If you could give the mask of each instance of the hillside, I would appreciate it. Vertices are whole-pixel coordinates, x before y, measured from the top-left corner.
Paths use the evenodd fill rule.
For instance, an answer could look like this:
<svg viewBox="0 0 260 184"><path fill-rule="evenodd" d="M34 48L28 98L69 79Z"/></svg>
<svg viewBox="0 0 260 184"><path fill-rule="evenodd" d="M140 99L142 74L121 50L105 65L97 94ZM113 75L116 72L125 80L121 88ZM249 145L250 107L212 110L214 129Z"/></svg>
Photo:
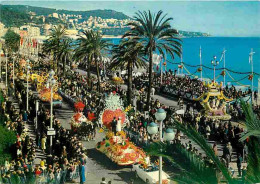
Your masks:
<svg viewBox="0 0 260 184"><path fill-rule="evenodd" d="M30 16L27 12L35 12L37 16L41 16L42 15L47 17L50 14L56 13L61 14L82 15L82 20L86 20L91 16L96 17L100 17L103 19L108 19L112 18L120 20L124 19L128 19L129 17L123 13L112 10L100 10L80 11L58 10L50 8L37 7L21 5L0 5L0 21L4 23L7 27L11 27L13 26L18 27L24 24L30 23L34 23L37 24L42 23L38 20L34 19L31 20ZM49 19L47 18L48 23L55 23L53 24L60 22L60 20L55 18Z"/></svg>

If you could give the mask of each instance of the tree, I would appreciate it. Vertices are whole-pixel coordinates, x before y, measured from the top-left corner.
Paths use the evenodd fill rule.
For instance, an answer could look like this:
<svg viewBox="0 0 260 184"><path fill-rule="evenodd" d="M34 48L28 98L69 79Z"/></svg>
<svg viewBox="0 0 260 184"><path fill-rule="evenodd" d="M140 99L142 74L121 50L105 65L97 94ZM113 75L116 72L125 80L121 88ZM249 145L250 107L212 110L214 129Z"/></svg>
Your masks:
<svg viewBox="0 0 260 184"><path fill-rule="evenodd" d="M72 40L68 38L61 40L61 44L57 51L57 58L59 61L63 61L63 76L65 76L66 70L66 65L67 61L71 61L72 57L72 54L73 50L71 44L72 46Z"/></svg>
<svg viewBox="0 0 260 184"><path fill-rule="evenodd" d="M247 131L243 135L239 141L243 141L247 140L246 142L248 147L247 172L246 171L245 183L259 183L260 181L260 121L256 114L254 112L251 105L248 104L243 101L241 101L242 108L246 119L245 124Z"/></svg>
<svg viewBox="0 0 260 184"><path fill-rule="evenodd" d="M78 36L80 36L77 40L77 49L76 47L75 52L73 58L76 60L87 61L87 67L88 85L91 86L91 81L90 79L91 75L90 71L91 67L91 63L93 60L92 56L89 55L90 47L89 47L91 39L92 39L91 35L89 31L84 31L82 32L84 36L80 35Z"/></svg>
<svg viewBox="0 0 260 184"><path fill-rule="evenodd" d="M160 155L171 160L175 164L179 165L179 168L183 169L185 174L182 174L181 177L177 177L176 181L184 183L201 183L210 184L216 182L210 182L213 181L217 173L220 172L229 184L234 184L237 182L230 175L228 170L224 164L220 160L218 156L216 156L213 150L210 146L205 138L200 134L190 125L185 125L175 120L174 121L174 127L184 133L187 137L198 145L205 153L207 157L213 162L212 165L216 168L214 173L211 169L209 170L205 167L209 167L205 161L201 160L204 164L196 165L199 163L194 163L196 160L189 159L188 161L190 165L195 167L188 167L182 161L178 161L177 157L178 158L188 157L184 151L178 150L176 148L172 149L173 153L169 154L169 150L165 144L166 143L161 143L160 148L158 145L154 144L148 149L148 153L156 156Z"/></svg>
<svg viewBox="0 0 260 184"><path fill-rule="evenodd" d="M151 90L153 83L153 75L152 71L153 65L153 52L159 52L165 59L165 52L170 54L170 56L174 59L176 53L179 57L181 54L181 41L178 37L177 38L178 34L177 30L172 28L170 24L171 18L166 18L167 14L163 15L163 11L159 11L156 15L151 13L150 11L146 12L147 11L141 12L139 11L134 18L133 22L127 24L132 27L130 31L126 32L123 37L133 37L139 41L139 42L143 42L144 48L149 61L149 83L147 97L147 105L146 107L149 111L150 101Z"/></svg>
<svg viewBox="0 0 260 184"><path fill-rule="evenodd" d="M60 47L62 41L66 36L66 28L61 25L57 25L59 26L55 26L51 33L49 38L44 42L43 47L44 52L48 54L52 53L53 55L53 60L57 61L53 63L53 67L58 74L58 55Z"/></svg>
<svg viewBox="0 0 260 184"><path fill-rule="evenodd" d="M107 40L103 40L102 37L101 33L90 30L91 31L85 31L82 33L86 36L84 38L82 35L79 41L83 44L81 44L78 46L83 48L80 49L79 47L78 52L82 52L84 50L88 53L87 56L88 62L92 61L93 60L95 62L97 75L98 80L98 84L97 85L98 91L100 91L100 80L99 65L102 60L104 54L104 50L105 52L111 44L108 43ZM84 57L84 55L82 55L79 57ZM88 70L88 73L90 73L90 70ZM90 67L90 65L87 66Z"/></svg>
<svg viewBox="0 0 260 184"><path fill-rule="evenodd" d="M128 105L132 104L132 82L133 78L132 74L134 65L137 68L146 67L146 65L144 61L141 57L143 53L143 44L138 42L134 39L125 39L127 40L122 40L120 44L114 46L112 51L113 53L112 62L109 67L111 69L118 70L116 69L122 68L127 69L128 73L128 81L127 86L128 84L127 99Z"/></svg>
<svg viewBox="0 0 260 184"><path fill-rule="evenodd" d="M4 122L6 119L5 114L4 116L3 112L0 112L1 113L0 116L0 163L2 163L3 164L5 159L7 158L10 159L11 157L11 150L10 152L11 145L13 145L14 144L16 140L16 136L14 132L9 130L5 127L4 126ZM2 108L2 104L4 101L3 96L0 90L0 105Z"/></svg>
<svg viewBox="0 0 260 184"><path fill-rule="evenodd" d="M5 46L8 50L8 53L11 54L13 52L17 52L19 49L20 39L20 35L9 29L8 30L6 33L3 38L4 38L5 42Z"/></svg>

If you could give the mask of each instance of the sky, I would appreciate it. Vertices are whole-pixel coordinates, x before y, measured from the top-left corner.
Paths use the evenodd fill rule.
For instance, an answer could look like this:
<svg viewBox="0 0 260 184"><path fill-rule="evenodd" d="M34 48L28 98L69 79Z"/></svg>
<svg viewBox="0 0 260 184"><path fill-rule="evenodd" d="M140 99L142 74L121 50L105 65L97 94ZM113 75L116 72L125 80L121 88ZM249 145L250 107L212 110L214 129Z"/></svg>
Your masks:
<svg viewBox="0 0 260 184"><path fill-rule="evenodd" d="M154 12L161 10L165 13L167 13L169 17L173 17L172 26L178 30L191 31L196 31L208 33L214 36L223 36L246 37L260 37L260 1L201 1L188 0L180 1L154 1L150 0L136 1L126 1L122 0L114 1L103 1L99 0L93 1L81 1L77 0L71 1L51 1L43 0L39 1L33 0L35 1L2 1L2 4L18 4L60 9L73 10L83 10L106 9L110 9L125 13L127 15L132 17L139 10L143 11L146 10L150 10Z"/></svg>

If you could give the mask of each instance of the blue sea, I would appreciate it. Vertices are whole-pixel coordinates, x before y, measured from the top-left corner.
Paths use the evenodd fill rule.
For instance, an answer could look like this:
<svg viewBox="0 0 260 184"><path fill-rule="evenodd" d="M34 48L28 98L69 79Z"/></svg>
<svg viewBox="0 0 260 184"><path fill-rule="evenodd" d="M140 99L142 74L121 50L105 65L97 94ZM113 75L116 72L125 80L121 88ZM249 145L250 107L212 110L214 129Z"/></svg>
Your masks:
<svg viewBox="0 0 260 184"><path fill-rule="evenodd" d="M230 69L237 72L251 72L251 64L249 64L249 54L252 48L255 53L253 56L254 72L260 74L260 37L197 37L193 38L183 38L183 62L189 65L199 65L200 63L199 51L201 46L202 64L211 68L212 68L211 61L215 55L218 61L220 61L222 54L223 49L226 49L225 59L226 63L226 68ZM226 78L226 82L230 85L232 84L237 86L242 84L247 85L251 85L251 81L246 77L250 74L240 74L229 72L231 78L227 73ZM178 68L178 64L171 64L181 62L181 57L180 59L177 55L174 60L167 56L167 60L171 60L167 65L167 70L171 69L173 70ZM184 74L190 73L200 77L200 73L195 71L199 68L198 67L185 66L189 72L183 70ZM203 68L203 77L213 79L213 70ZM222 70L216 70L216 76L220 76L216 79L220 82L223 81L223 76L219 75ZM254 86L256 87L258 84L258 76L260 79L260 75L255 75L254 80ZM111 43L118 44L120 39L111 39ZM216 68L223 68L223 59ZM236 82L232 79L233 77L236 81Z"/></svg>

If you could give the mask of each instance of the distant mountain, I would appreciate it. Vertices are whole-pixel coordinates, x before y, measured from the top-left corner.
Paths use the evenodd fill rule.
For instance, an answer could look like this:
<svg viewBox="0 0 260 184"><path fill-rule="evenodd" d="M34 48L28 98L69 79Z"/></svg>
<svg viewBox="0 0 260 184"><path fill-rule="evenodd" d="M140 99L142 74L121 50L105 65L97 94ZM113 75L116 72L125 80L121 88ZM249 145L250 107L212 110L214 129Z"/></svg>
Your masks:
<svg viewBox="0 0 260 184"><path fill-rule="evenodd" d="M0 3L0 21L4 23L7 27L16 26L18 27L24 24L31 23L41 23L39 22L34 22L37 20L31 20L31 15L30 17L29 12L33 12L37 15L35 16L40 16L42 15L47 17L48 18L47 16L54 13L63 14L77 15L81 15L83 20L87 19L91 16L96 17L100 17L103 19L108 19L112 18L120 20L126 19L130 18L128 16L123 13L112 10L99 10L81 11L59 10L48 8L30 6L20 5L1 5ZM49 23L58 23L59 21L58 19L54 18L55 19L52 18Z"/></svg>
<svg viewBox="0 0 260 184"><path fill-rule="evenodd" d="M31 24L39 27L42 29L44 23L43 20L43 15L46 24L68 24L68 22L64 22L64 19L57 18L48 15L53 15L54 12L60 15L66 14L72 16L77 16L81 15L78 20L78 24L88 19L90 16L95 17L100 17L103 19L110 19L112 18L120 20L126 19L130 19L130 17L121 12L119 12L112 10L99 10L81 11L59 10L51 8L38 7L22 5L0 5L0 21L7 27L19 27L25 24ZM115 35L115 36L124 34L127 30L131 29L129 27L117 28L109 27L111 28L103 28L99 29L106 35ZM210 36L209 34L198 32L187 31L183 31L179 30L180 37L199 37Z"/></svg>

